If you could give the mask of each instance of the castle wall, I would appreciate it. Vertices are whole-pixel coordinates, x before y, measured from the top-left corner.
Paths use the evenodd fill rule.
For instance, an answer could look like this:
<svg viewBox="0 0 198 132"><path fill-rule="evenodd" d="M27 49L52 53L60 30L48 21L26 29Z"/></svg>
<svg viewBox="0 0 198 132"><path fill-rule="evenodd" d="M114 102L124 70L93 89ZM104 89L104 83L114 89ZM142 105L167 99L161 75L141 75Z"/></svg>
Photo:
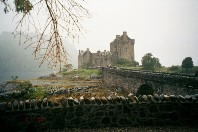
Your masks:
<svg viewBox="0 0 198 132"><path fill-rule="evenodd" d="M81 68L83 64L83 59L82 55L79 54L78 57L78 68Z"/></svg>
<svg viewBox="0 0 198 132"><path fill-rule="evenodd" d="M83 67L87 65L91 65L92 63L92 54L89 50L87 47L87 49L84 53L84 51L79 51L78 62L78 68L79 68Z"/></svg>
<svg viewBox="0 0 198 132"><path fill-rule="evenodd" d="M126 43L124 44L123 44L119 46L120 48L119 47L120 51L120 56L118 57L119 59L123 58L129 60L130 61L134 61L134 45L131 43Z"/></svg>
<svg viewBox="0 0 198 132"><path fill-rule="evenodd" d="M102 66L100 67L105 67L112 64L112 56L110 52L105 52L107 51L102 52L98 51L97 53L93 53L92 60L92 66L95 67Z"/></svg>

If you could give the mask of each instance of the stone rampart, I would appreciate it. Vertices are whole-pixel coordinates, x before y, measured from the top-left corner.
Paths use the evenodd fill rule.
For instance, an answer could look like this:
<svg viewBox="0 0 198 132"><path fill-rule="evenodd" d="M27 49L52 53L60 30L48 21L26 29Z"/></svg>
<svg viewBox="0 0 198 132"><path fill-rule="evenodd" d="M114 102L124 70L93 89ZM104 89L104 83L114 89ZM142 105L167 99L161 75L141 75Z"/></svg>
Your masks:
<svg viewBox="0 0 198 132"><path fill-rule="evenodd" d="M137 90L144 84L148 85L154 89L154 93L161 94L165 94L172 95L170 94L178 95L182 95L193 94L198 93L198 78L196 77L182 75L176 74L161 73L157 72L139 71L122 69L112 68L102 68L103 79L103 83L106 84L107 87L112 88L120 87L124 89L126 91L130 93L136 94Z"/></svg>
<svg viewBox="0 0 198 132"><path fill-rule="evenodd" d="M0 102L0 124L2 130L13 131L27 131L36 129L43 131L47 131L55 129L76 128L112 127L133 126L152 125L150 126L169 125L180 125L178 126L187 125L194 126L198 125L198 95L184 96L186 97L180 96L155 95L153 96L149 95L147 96L145 95L137 97L130 94L127 98L120 96L114 98L108 97L95 98L97 97L87 98L83 98L82 95L79 99L67 98L62 98L58 100L51 101L46 98L42 100L34 100L36 99L21 101L16 100L12 102Z"/></svg>

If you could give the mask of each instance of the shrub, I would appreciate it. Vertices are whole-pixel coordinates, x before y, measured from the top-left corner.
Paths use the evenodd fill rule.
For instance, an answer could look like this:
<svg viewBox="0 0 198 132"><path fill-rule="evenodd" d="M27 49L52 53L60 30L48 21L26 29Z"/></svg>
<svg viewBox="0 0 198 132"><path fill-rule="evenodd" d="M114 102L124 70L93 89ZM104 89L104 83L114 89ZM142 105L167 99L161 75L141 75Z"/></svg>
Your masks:
<svg viewBox="0 0 198 132"><path fill-rule="evenodd" d="M142 84L144 85L141 85L139 89L137 91L136 96L143 95L153 95L154 93L154 92L153 88L146 84Z"/></svg>

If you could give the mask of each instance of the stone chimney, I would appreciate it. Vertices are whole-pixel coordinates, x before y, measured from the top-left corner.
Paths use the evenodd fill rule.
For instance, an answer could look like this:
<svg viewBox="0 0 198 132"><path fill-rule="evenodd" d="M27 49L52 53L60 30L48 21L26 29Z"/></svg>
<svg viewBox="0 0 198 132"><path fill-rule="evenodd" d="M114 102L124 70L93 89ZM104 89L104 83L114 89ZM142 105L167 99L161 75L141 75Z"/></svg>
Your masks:
<svg viewBox="0 0 198 132"><path fill-rule="evenodd" d="M125 30L123 33L123 37L124 41L127 40L127 32Z"/></svg>
<svg viewBox="0 0 198 132"><path fill-rule="evenodd" d="M87 51L89 51L89 48L87 48Z"/></svg>
<svg viewBox="0 0 198 132"><path fill-rule="evenodd" d="M127 32L125 30L123 33L124 36L127 36Z"/></svg>

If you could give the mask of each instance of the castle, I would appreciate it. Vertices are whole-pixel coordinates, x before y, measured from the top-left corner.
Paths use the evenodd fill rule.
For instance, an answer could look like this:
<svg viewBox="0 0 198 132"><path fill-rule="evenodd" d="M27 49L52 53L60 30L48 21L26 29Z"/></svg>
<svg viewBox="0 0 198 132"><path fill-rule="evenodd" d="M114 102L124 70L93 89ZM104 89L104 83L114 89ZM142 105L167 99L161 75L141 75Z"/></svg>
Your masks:
<svg viewBox="0 0 198 132"><path fill-rule="evenodd" d="M115 64L116 61L120 59L125 59L129 61L135 61L134 56L134 47L135 39L132 39L128 37L127 32L126 33L124 30L123 35L116 35L116 37L110 44L110 51L103 50L105 51L103 52L98 51L95 53L93 53L89 51L89 49L88 47L86 51L79 50L78 61L78 68L86 67L90 66L92 67L96 67L101 66L101 67L109 65L111 65Z"/></svg>

